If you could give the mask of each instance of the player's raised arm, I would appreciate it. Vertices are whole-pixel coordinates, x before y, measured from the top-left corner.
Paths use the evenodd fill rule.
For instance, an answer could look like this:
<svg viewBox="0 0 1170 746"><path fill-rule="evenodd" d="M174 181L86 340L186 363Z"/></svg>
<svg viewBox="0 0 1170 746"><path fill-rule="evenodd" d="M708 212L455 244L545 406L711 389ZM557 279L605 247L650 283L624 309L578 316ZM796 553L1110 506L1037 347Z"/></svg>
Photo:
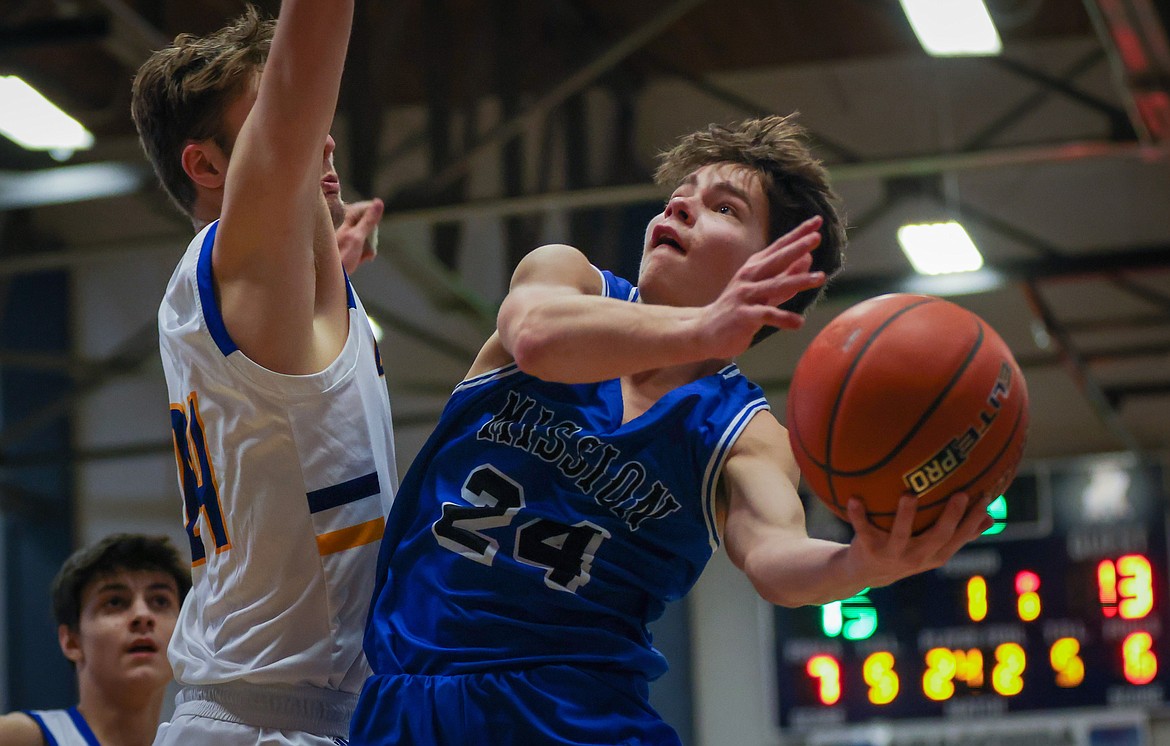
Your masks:
<svg viewBox="0 0 1170 746"><path fill-rule="evenodd" d="M823 274L809 271L809 254L820 242L814 219L750 258L723 293L706 307L624 302L597 295L584 289L599 286L596 272L578 250L563 246L548 246L531 253L517 266L508 295L502 303L498 319L499 341L521 369L545 380L571 383L603 380L662 367L734 356L746 349L755 333L765 324L796 329L802 321L799 315L777 309L778 304L800 291L823 283Z"/></svg>
<svg viewBox="0 0 1170 746"><path fill-rule="evenodd" d="M333 198L340 205L329 130L334 116L353 12L353 0L285 0L282 5L271 47L251 108L234 144L227 172L223 208L213 258L215 282L228 332L243 352L261 364L283 373L309 373L322 369L338 351L346 336L345 289L326 199Z"/></svg>
<svg viewBox="0 0 1170 746"><path fill-rule="evenodd" d="M848 509L856 535L849 545L808 537L803 508L796 490L798 471L787 444L785 431L770 414L758 414L740 436L722 472L727 511L724 526L724 544L733 563L745 572L762 597L776 605L791 606L826 603L853 595L863 588L884 586L910 575L941 566L965 544L978 536L987 527L986 500L969 509L965 495L953 496L936 524L919 536L910 536L915 509L912 498L903 499L892 530L887 532L868 524L856 500Z"/></svg>

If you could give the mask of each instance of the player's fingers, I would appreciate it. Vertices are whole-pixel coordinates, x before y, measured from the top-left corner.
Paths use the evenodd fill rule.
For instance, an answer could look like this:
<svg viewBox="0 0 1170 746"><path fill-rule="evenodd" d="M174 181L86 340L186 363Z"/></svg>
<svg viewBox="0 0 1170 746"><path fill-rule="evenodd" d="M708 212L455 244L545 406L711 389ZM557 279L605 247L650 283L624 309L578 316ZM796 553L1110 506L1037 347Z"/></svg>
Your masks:
<svg viewBox="0 0 1170 746"><path fill-rule="evenodd" d="M369 201L369 204L361 217L361 222L365 228L371 227L380 221L384 211L384 203L379 197Z"/></svg>
<svg viewBox="0 0 1170 746"><path fill-rule="evenodd" d="M804 221L787 233L777 239L772 245L774 246L778 245L783 246L794 242L805 236L818 231L823 223L823 218L819 215L816 215Z"/></svg>
<svg viewBox="0 0 1170 746"><path fill-rule="evenodd" d="M801 328L806 320L802 315L770 306L761 306L756 326L767 326L787 330L795 330Z"/></svg>
<svg viewBox="0 0 1170 746"><path fill-rule="evenodd" d="M815 232L802 236L793 242L783 244L776 242L753 256L744 266L745 274L753 279L774 276L784 272L791 267L807 260L811 266L811 257L807 256L821 243L821 235Z"/></svg>
<svg viewBox="0 0 1170 746"><path fill-rule="evenodd" d="M904 494L900 497L894 520L890 530L890 547L892 552L900 554L908 544L912 535L913 523L917 513L917 500L913 495Z"/></svg>
<svg viewBox="0 0 1170 746"><path fill-rule="evenodd" d="M760 289L762 297L760 301L769 306L779 305L803 291L822 286L826 280L825 273L819 272L807 272L790 275L782 275L771 279L762 285Z"/></svg>

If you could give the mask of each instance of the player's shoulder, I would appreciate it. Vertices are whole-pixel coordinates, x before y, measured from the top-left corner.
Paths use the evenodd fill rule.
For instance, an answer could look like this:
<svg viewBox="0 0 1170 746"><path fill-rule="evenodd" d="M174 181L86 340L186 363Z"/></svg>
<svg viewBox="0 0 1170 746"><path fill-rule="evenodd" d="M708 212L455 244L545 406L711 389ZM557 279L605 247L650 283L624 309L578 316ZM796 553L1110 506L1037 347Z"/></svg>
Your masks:
<svg viewBox="0 0 1170 746"><path fill-rule="evenodd" d="M732 450L732 455L738 452L755 452L760 451L767 452L778 447L789 448L787 430L768 409L760 409L754 413L744 427Z"/></svg>
<svg viewBox="0 0 1170 746"><path fill-rule="evenodd" d="M7 746L43 746L45 742L39 727L31 716L23 712L13 712L0 716L0 742Z"/></svg>
<svg viewBox="0 0 1170 746"><path fill-rule="evenodd" d="M583 292L596 294L601 291L602 284L598 271L581 250L567 244L554 243L540 246L526 254L518 264L512 278L512 288L528 283L541 284L563 284L575 287Z"/></svg>

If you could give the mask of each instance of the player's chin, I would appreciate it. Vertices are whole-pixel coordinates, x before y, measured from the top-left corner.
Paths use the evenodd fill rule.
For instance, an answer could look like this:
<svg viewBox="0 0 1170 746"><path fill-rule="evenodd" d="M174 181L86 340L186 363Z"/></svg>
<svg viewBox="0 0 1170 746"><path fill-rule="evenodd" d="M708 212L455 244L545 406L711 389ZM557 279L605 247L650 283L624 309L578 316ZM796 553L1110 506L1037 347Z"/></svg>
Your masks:
<svg viewBox="0 0 1170 746"><path fill-rule="evenodd" d="M334 229L340 228L344 222L345 216L345 204L341 198L340 194L336 194L324 193L324 200L328 209Z"/></svg>

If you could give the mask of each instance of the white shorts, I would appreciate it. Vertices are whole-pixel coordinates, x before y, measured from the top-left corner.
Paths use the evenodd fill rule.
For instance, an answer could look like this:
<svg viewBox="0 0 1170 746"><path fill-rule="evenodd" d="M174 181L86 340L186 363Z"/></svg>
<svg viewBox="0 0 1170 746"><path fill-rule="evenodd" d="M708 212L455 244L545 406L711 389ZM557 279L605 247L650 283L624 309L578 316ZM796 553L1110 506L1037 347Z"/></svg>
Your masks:
<svg viewBox="0 0 1170 746"><path fill-rule="evenodd" d="M268 687L234 683L225 685L183 688L176 697L176 708L170 720L160 725L153 746L340 746L346 746L350 720L357 695L323 689L284 687Z"/></svg>

